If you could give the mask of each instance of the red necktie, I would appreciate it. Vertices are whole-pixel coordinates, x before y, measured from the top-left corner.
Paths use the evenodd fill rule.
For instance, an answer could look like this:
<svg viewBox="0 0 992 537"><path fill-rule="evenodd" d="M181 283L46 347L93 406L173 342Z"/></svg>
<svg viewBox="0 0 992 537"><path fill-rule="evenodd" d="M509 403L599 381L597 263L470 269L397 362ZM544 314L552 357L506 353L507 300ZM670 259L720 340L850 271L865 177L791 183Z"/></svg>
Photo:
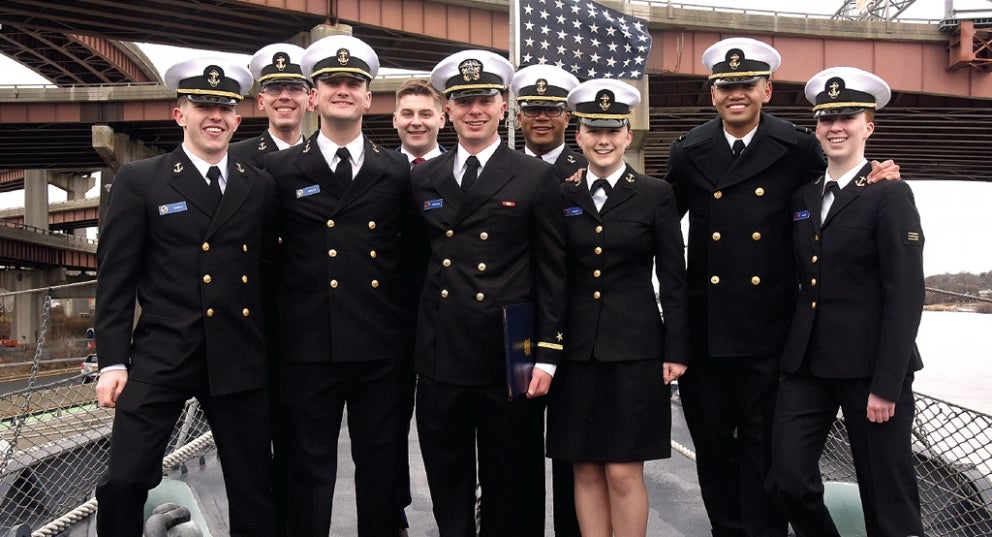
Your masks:
<svg viewBox="0 0 992 537"><path fill-rule="evenodd" d="M424 158L420 157L415 157L412 161L410 165L415 166L424 162L425 160Z"/></svg>

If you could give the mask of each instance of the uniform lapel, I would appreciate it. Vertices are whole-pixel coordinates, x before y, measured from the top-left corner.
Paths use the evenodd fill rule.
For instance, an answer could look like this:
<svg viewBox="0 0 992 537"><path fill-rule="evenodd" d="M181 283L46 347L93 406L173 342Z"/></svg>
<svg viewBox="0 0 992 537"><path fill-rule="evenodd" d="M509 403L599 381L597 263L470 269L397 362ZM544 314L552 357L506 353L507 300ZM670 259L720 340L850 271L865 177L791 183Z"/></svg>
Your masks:
<svg viewBox="0 0 992 537"><path fill-rule="evenodd" d="M182 197L198 209L209 218L213 216L211 199L214 194L210 192L205 179L192 163L180 145L171 155L170 159L172 176L170 184Z"/></svg>
<svg viewBox="0 0 992 537"><path fill-rule="evenodd" d="M514 178L516 174L512 169L507 166L507 155L511 150L506 146L501 144L489 159L472 188L468 193L461 208L457 213L452 223L456 224L474 212L488 200L508 182Z"/></svg>
<svg viewBox="0 0 992 537"><path fill-rule="evenodd" d="M803 192L803 201L807 211L810 213L809 218L814 221L817 229L822 227L821 217L822 211L822 194L824 178L822 175L816 182L806 187Z"/></svg>
<svg viewBox="0 0 992 537"><path fill-rule="evenodd" d="M247 176L247 168L245 163L230 156L228 164L226 188L209 227L205 238L212 236L215 231L221 227L233 216L246 200L253 187Z"/></svg>
<svg viewBox="0 0 992 537"><path fill-rule="evenodd" d="M309 180L313 180L320 188L322 192L326 192L335 198L340 199L344 192L345 188L336 178L320 151L314 136L306 141L300 157L296 161L296 165L301 174Z"/></svg>
<svg viewBox="0 0 992 537"><path fill-rule="evenodd" d="M600 212L604 214L618 207L632 198L636 193L637 173L628 165L612 190Z"/></svg>
<svg viewBox="0 0 992 537"><path fill-rule="evenodd" d="M352 182L348 185L344 191L338 206L339 210L345 207L354 200L360 197L380 179L386 170L384 159L380 157L379 153L382 149L377 145L370 142L366 139L364 150L365 152L362 166Z"/></svg>
<svg viewBox="0 0 992 537"><path fill-rule="evenodd" d="M867 176L871 170L870 164L866 164L852 180L842 189L837 193L828 213L823 223L822 227L826 227L834 218L837 214L841 212L853 201L860 195L867 186Z"/></svg>
<svg viewBox="0 0 992 537"><path fill-rule="evenodd" d="M732 166L732 156L723 136L722 123L718 119L702 125L699 132L693 132L691 138L686 140L685 153L688 159L692 161L711 185L716 187L727 174L728 169Z"/></svg>
<svg viewBox="0 0 992 537"><path fill-rule="evenodd" d="M597 221L602 222L602 217L597 209L589 191L588 186L584 180L578 183L566 183L567 198L570 202L575 204L582 209L584 213L592 215Z"/></svg>
<svg viewBox="0 0 992 537"><path fill-rule="evenodd" d="M425 168L425 170L437 170L430 175L430 181L432 185L444 201L450 208L453 213L457 214L465 199L465 195L461 190L454 177L453 172L454 160L457 152L454 151L443 154L419 166L433 166L433 168Z"/></svg>
<svg viewBox="0 0 992 537"><path fill-rule="evenodd" d="M723 188L750 179L760 174L784 156L789 149L768 131L772 128L768 121L761 121L758 128L747 149L736 159L731 158L732 163L716 186ZM721 140L726 140L722 136Z"/></svg>

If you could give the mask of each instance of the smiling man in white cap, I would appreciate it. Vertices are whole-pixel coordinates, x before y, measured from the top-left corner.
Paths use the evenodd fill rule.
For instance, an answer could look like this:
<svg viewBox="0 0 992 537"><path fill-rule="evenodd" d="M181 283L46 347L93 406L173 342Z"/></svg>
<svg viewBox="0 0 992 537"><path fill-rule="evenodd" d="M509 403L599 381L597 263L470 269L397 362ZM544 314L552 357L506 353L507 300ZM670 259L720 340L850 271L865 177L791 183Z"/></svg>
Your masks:
<svg viewBox="0 0 992 537"><path fill-rule="evenodd" d="M419 376L416 409L419 437L440 537L461 537L475 534L476 468L481 489L481 535L544 536L543 400L535 399L547 393L565 340L562 324L565 304L563 229L558 177L551 165L508 148L496 131L507 109L505 93L514 73L511 63L495 53L481 50L465 50L443 59L430 74L433 85L447 97L447 114L458 136L458 147L413 168L411 182L415 207L425 221L430 243L430 259L420 302L414 365ZM537 363L525 396L508 401L504 359L502 305L532 302L534 327L532 351Z"/></svg>
<svg viewBox="0 0 992 537"><path fill-rule="evenodd" d="M378 74L379 58L369 45L353 36L333 35L312 43L302 56L301 70L313 79L322 127L303 144L267 156L264 162L276 180L281 220L276 330L279 340L279 404L281 408L285 471L280 485L286 488L286 536L326 537L329 530L337 464L338 436L346 404L354 463L359 537L397 535L400 515L398 473L402 446L407 442L400 402L399 376L410 357L417 268L408 253L416 249L410 232L409 163L404 155L377 145L362 135L362 120L372 101L369 83Z"/></svg>
<svg viewBox="0 0 992 537"><path fill-rule="evenodd" d="M702 62L711 72L711 102L720 116L692 130L672 143L666 179L674 186L681 214L689 213L688 282L690 293L690 348L692 368L679 380L683 409L696 451L700 489L715 536L785 537L785 516L764 491L779 360L791 317L797 286L792 264L791 229L785 216L793 191L819 177L825 166L819 144L811 132L761 111L772 95L771 76L782 60L776 48L755 39L736 37L717 42L703 53ZM871 177L899 176L897 165L875 171Z"/></svg>
<svg viewBox="0 0 992 537"><path fill-rule="evenodd" d="M231 144L231 153L243 155L259 163L261 155L290 147L303 142L302 122L306 113L312 111L314 107L311 92L311 79L303 73L299 63L304 52L303 48L287 43L278 43L265 46L254 54L248 66L259 88L256 100L258 109L265 112L268 119L268 128L262 134Z"/></svg>
<svg viewBox="0 0 992 537"><path fill-rule="evenodd" d="M160 482L162 460L170 434L187 398L196 397L204 409L217 445L228 498L231 536L266 537L274 534L270 463L268 369L261 307L263 266L272 264L275 189L271 176L228 153L228 144L240 122L236 107L253 83L248 70L223 59L197 58L172 65L163 78L179 97L172 116L183 131L182 145L168 154L124 165L115 177L98 249L98 275L95 328L99 334L101 374L96 388L99 405L116 409L108 468L97 487L99 535L109 537L140 537L147 491ZM142 313L134 326L136 298Z"/></svg>
<svg viewBox="0 0 992 537"><path fill-rule="evenodd" d="M586 167L586 161L584 156L567 145L565 141L565 133L571 118L566 99L569 92L580 83L575 76L556 66L539 64L525 67L517 71L511 84L512 91L515 96L518 112L516 117L525 141L524 154L538 157L555 166L562 180L571 176L579 169Z"/></svg>
<svg viewBox="0 0 992 537"><path fill-rule="evenodd" d="M804 90L817 118L816 134L828 159L825 177L796 191L791 208L796 266L800 274L800 294L782 359L782 376L777 400L773 435L771 483L775 486L797 535L840 536L823 501L824 490L818 464L831 425L842 408L854 462L867 536L924 535L911 439L915 408L912 388L914 373L923 366L915 341L925 297L923 267L924 237L910 186L899 180L871 184L865 179L871 168L865 157L866 142L875 130L875 112L886 105L892 92L884 80L873 74L853 67L832 67L819 72L809 80Z"/></svg>

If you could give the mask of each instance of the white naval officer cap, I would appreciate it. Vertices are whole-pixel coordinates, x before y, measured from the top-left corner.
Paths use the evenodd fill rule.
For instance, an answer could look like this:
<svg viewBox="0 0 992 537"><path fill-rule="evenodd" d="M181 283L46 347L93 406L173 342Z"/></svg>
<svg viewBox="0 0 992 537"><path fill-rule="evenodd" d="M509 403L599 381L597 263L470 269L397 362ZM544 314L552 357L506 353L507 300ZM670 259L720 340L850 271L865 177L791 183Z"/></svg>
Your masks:
<svg viewBox="0 0 992 537"><path fill-rule="evenodd" d="M379 69L379 58L373 49L363 41L350 35L332 35L321 39L311 44L305 51L302 57L301 66L302 72L311 78L315 82L322 78L345 76L370 81L376 77Z"/></svg>
<svg viewBox="0 0 992 537"><path fill-rule="evenodd" d="M506 91L514 76L512 64L505 58L491 51L476 49L469 49L452 54L439 62L432 71L430 77L432 85L449 99L457 99L478 96L490 96Z"/></svg>
<svg viewBox="0 0 992 537"><path fill-rule="evenodd" d="M776 49L766 43L750 38L736 37L722 40L710 46L702 55L702 62L712 73L709 78L715 86L722 86L736 84L752 84L757 82L763 77L769 77L781 64L781 56Z"/></svg>
<svg viewBox="0 0 992 537"><path fill-rule="evenodd" d="M242 100L245 93L249 91L253 83L252 75L246 68L227 59L207 57L198 57L179 62L169 68L164 75L165 82L168 87L191 102L200 103L211 103L235 106Z"/></svg>
<svg viewBox="0 0 992 537"><path fill-rule="evenodd" d="M614 79L593 79L581 83L569 92L567 102L569 107L580 123L591 127L606 128L612 128L621 127L628 124L632 111L641 101L640 92L635 88L621 81Z"/></svg>
<svg viewBox="0 0 992 537"><path fill-rule="evenodd" d="M555 65L537 64L522 68L515 73L510 87L516 97L516 102L521 108L533 106L550 107L566 107L568 93L579 84L579 80L573 75Z"/></svg>
<svg viewBox="0 0 992 537"><path fill-rule="evenodd" d="M853 67L831 67L816 73L805 85L805 96L813 106L814 117L825 115L854 115L869 109L880 109L888 103L891 97L891 90L887 83L875 74Z"/></svg>
<svg viewBox="0 0 992 537"><path fill-rule="evenodd" d="M287 43L275 43L261 48L252 57L249 64L249 69L255 80L263 87L271 82L294 83L310 83L310 77L304 74L299 63L305 51L301 47Z"/></svg>

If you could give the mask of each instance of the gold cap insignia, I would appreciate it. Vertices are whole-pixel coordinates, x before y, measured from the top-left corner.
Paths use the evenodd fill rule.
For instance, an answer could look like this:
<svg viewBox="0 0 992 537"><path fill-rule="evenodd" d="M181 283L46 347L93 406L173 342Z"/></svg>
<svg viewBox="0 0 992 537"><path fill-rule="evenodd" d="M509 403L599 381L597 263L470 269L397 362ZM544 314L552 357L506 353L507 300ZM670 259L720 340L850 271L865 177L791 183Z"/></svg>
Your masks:
<svg viewBox="0 0 992 537"><path fill-rule="evenodd" d="M475 59L467 59L460 63L458 68L465 82L469 82L476 81L480 79L483 66L481 62Z"/></svg>
<svg viewBox="0 0 992 537"><path fill-rule="evenodd" d="M287 58L280 54L275 57L273 64L276 68L280 72L284 71L288 64Z"/></svg>
<svg viewBox="0 0 992 537"><path fill-rule="evenodd" d="M350 52L347 48L342 48L337 51L337 59L340 65L347 65L350 60Z"/></svg>
<svg viewBox="0 0 992 537"><path fill-rule="evenodd" d="M607 91L603 91L598 97L599 104L599 108L604 111L608 111L612 104L612 94Z"/></svg>
<svg viewBox="0 0 992 537"><path fill-rule="evenodd" d="M840 92L843 88L843 80L838 78L833 78L828 81L826 85L827 95L832 99L836 99L840 96Z"/></svg>
<svg viewBox="0 0 992 537"><path fill-rule="evenodd" d="M536 91L538 95L543 95L546 93L548 84L545 79L538 79L536 83Z"/></svg>
<svg viewBox="0 0 992 537"><path fill-rule="evenodd" d="M214 68L204 75L207 76L206 80L211 87L216 87L221 83L222 72L218 68Z"/></svg>
<svg viewBox="0 0 992 537"><path fill-rule="evenodd" d="M742 64L742 60L744 59L744 55L742 51L738 49L733 49L728 52L726 58L728 65L731 69L736 70L740 68Z"/></svg>
<svg viewBox="0 0 992 537"><path fill-rule="evenodd" d="M182 172L183 170L183 166L181 162L176 162L173 167L173 172L174 174L178 174Z"/></svg>

